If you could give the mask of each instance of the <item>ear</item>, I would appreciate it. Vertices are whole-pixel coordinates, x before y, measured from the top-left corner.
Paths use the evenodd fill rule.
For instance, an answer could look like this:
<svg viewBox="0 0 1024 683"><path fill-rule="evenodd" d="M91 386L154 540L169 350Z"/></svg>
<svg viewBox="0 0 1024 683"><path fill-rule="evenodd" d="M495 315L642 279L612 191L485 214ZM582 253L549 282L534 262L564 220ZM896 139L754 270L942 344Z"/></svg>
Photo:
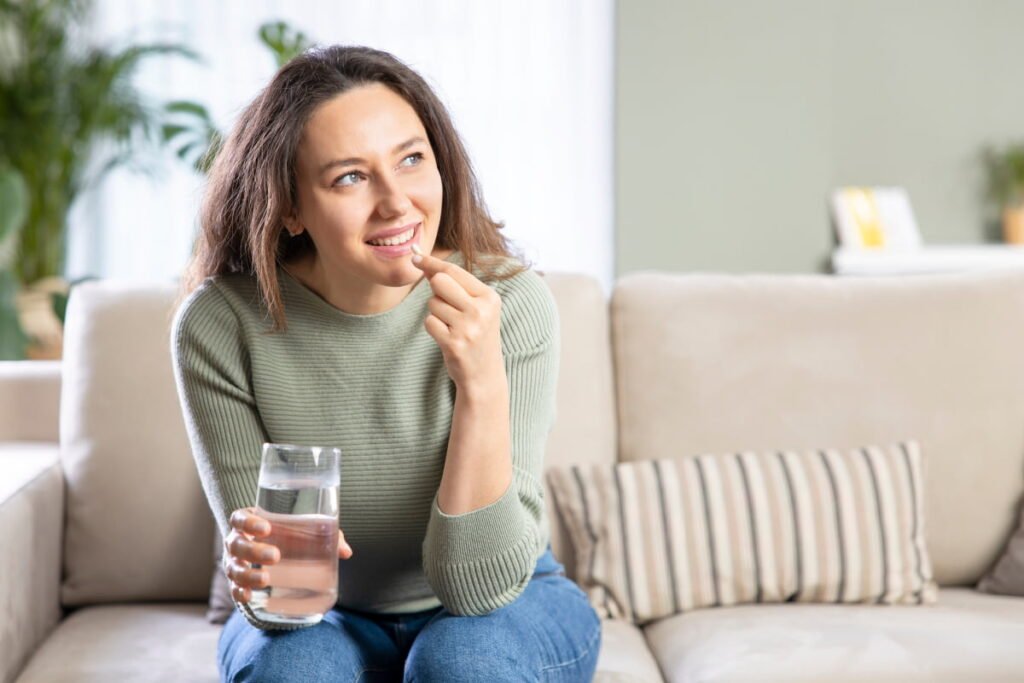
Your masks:
<svg viewBox="0 0 1024 683"><path fill-rule="evenodd" d="M283 222L286 228L292 237L296 237L302 233L305 229L296 215L284 217Z"/></svg>

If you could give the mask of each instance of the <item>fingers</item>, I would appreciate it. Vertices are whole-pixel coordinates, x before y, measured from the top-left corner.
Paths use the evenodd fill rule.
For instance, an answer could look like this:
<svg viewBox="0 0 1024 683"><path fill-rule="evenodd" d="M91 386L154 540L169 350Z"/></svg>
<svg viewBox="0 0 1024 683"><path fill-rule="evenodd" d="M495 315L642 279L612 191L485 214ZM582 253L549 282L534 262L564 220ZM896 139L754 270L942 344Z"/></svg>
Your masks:
<svg viewBox="0 0 1024 683"><path fill-rule="evenodd" d="M255 569L239 562L230 562L224 572L233 585L241 589L248 591L254 588L265 588L270 585L270 572L265 569Z"/></svg>
<svg viewBox="0 0 1024 683"><path fill-rule="evenodd" d="M441 344L446 344L450 337L451 331L448 325L430 313L424 320L424 326L429 335L436 341Z"/></svg>
<svg viewBox="0 0 1024 683"><path fill-rule="evenodd" d="M489 287L473 275L456 264L427 254L422 254L420 261L413 259L413 264L424 272L433 287L435 276L442 273L451 278L465 289L469 294L474 296L482 294Z"/></svg>
<svg viewBox="0 0 1024 683"><path fill-rule="evenodd" d="M237 601L241 603L248 603L251 599L251 590L247 588L244 588L232 582L231 585L231 596Z"/></svg>
<svg viewBox="0 0 1024 683"><path fill-rule="evenodd" d="M470 295L466 288L447 273L439 273L431 279L429 283L434 295L442 299L452 306L460 311L466 311L472 309L474 297Z"/></svg>
<svg viewBox="0 0 1024 683"><path fill-rule="evenodd" d="M228 547L229 552L232 557L248 562L260 564L274 564L280 561L280 550L275 546L268 543L258 543L240 535L233 534L229 536Z"/></svg>
<svg viewBox="0 0 1024 683"><path fill-rule="evenodd" d="M230 560L225 568L225 574L231 583L231 594L236 601L248 603L252 597L252 589L266 588L269 584L270 573L266 566L281 562L281 551L271 543L259 543L252 536L265 537L271 532L271 525L269 521L255 513L252 507L235 510L228 521L232 528L225 539L225 548ZM342 559L350 559L354 552L339 529L338 556ZM261 565L255 569L252 564Z"/></svg>
<svg viewBox="0 0 1024 683"><path fill-rule="evenodd" d="M261 543L254 540L249 536L264 537L270 533L271 527L269 521L254 513L252 508L244 508L233 511L230 520L233 529L225 539L225 546L229 554L233 557L243 561L262 564L274 564L280 560L280 552L277 547L269 543Z"/></svg>
<svg viewBox="0 0 1024 683"><path fill-rule="evenodd" d="M439 297L435 296L427 301L427 307L431 314L449 326L455 325L461 312Z"/></svg>
<svg viewBox="0 0 1024 683"><path fill-rule="evenodd" d="M263 536L270 532L270 525L268 521L256 514L254 508L250 507L235 510L230 517L229 522L232 527L242 532L249 534Z"/></svg>

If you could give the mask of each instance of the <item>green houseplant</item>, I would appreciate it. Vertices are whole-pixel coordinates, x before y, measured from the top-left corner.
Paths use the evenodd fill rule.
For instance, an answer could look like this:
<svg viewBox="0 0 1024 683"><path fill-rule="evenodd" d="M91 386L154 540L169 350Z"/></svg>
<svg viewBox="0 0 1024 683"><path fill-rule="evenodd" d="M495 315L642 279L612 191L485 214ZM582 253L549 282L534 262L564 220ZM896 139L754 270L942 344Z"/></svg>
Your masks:
<svg viewBox="0 0 1024 683"><path fill-rule="evenodd" d="M24 224L27 212L28 191L23 178L16 170L9 166L0 166L0 360L18 360L24 357L29 340L21 325L16 304L18 285L14 272L17 242L20 230Z"/></svg>
<svg viewBox="0 0 1024 683"><path fill-rule="evenodd" d="M162 126L163 141L169 145L180 159L190 164L199 173L207 173L221 146L223 135L215 126L206 108L192 101L176 101L168 104L166 110L170 114L169 121ZM271 21L261 25L258 30L258 37L261 43L267 47L279 68L291 59L310 47L312 43L306 34L291 27L284 21Z"/></svg>
<svg viewBox="0 0 1024 683"><path fill-rule="evenodd" d="M29 357L44 358L60 357L60 321L55 318L67 296L68 285L62 281L66 244L67 213L77 197L115 167L126 166L135 170L150 170L138 150L148 146L155 150L160 142L159 128L166 116L165 108L148 104L131 83L131 76L143 60L160 54L196 58L186 47L174 44L131 45L119 48L79 45L73 37L92 5L88 0L0 0L0 163L15 169L23 180L26 200L24 221L13 240L14 259L5 272L19 284L20 317L33 340ZM32 328L25 320L42 321L46 329ZM38 310L41 305L55 310L49 318Z"/></svg>
<svg viewBox="0 0 1024 683"><path fill-rule="evenodd" d="M1016 244L1024 244L1024 143L1018 143L999 148L989 146L983 150L982 156L986 174L987 188L987 197L1001 212L1005 242Z"/></svg>
<svg viewBox="0 0 1024 683"><path fill-rule="evenodd" d="M1 227L0 246L7 245L8 260L0 263L0 354L5 358L24 358L25 347L30 358L59 358L61 351L64 313L72 284L63 281L67 214L76 197L116 167L124 165L135 170L149 171L140 152L157 144L166 145L198 171L204 174L219 150L222 138L205 107L193 101L178 100L159 106L149 105L131 85L131 77L141 61L153 55L174 55L197 59L194 53L183 46L171 44L135 45L117 49L75 46L69 36L91 8L90 0L0 0L0 151L0 167L6 164L22 191L18 227ZM278 20L261 25L258 39L270 50L279 67L312 44L305 34ZM2 307L15 301L17 312Z"/></svg>

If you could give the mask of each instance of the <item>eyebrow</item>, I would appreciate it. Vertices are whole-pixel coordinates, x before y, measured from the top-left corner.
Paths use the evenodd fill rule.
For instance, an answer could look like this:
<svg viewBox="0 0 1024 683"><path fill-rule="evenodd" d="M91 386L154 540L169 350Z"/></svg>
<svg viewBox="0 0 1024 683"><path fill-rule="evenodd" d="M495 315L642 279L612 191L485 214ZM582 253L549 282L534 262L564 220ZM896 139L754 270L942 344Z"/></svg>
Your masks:
<svg viewBox="0 0 1024 683"><path fill-rule="evenodd" d="M330 160L322 165L317 174L321 174L333 167L341 167L365 163L364 159L356 157ZM391 154L396 154L412 146L417 143L426 143L425 139L419 136L416 136L396 146Z"/></svg>

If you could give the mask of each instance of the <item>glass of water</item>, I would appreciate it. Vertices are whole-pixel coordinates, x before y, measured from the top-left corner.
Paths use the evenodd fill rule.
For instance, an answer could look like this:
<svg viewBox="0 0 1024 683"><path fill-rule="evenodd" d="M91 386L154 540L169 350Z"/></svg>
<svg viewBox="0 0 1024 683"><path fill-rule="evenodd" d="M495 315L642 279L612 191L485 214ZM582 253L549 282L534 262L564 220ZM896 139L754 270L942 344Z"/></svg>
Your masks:
<svg viewBox="0 0 1024 683"><path fill-rule="evenodd" d="M338 495L341 453L338 448L264 443L257 494L256 513L270 522L271 533L260 541L276 546L280 552L280 561L271 565L252 564L253 568L263 568L268 574L268 587L260 589L252 588L250 606L258 617L267 621L292 624L315 624L337 602L339 521L338 516Z"/></svg>

